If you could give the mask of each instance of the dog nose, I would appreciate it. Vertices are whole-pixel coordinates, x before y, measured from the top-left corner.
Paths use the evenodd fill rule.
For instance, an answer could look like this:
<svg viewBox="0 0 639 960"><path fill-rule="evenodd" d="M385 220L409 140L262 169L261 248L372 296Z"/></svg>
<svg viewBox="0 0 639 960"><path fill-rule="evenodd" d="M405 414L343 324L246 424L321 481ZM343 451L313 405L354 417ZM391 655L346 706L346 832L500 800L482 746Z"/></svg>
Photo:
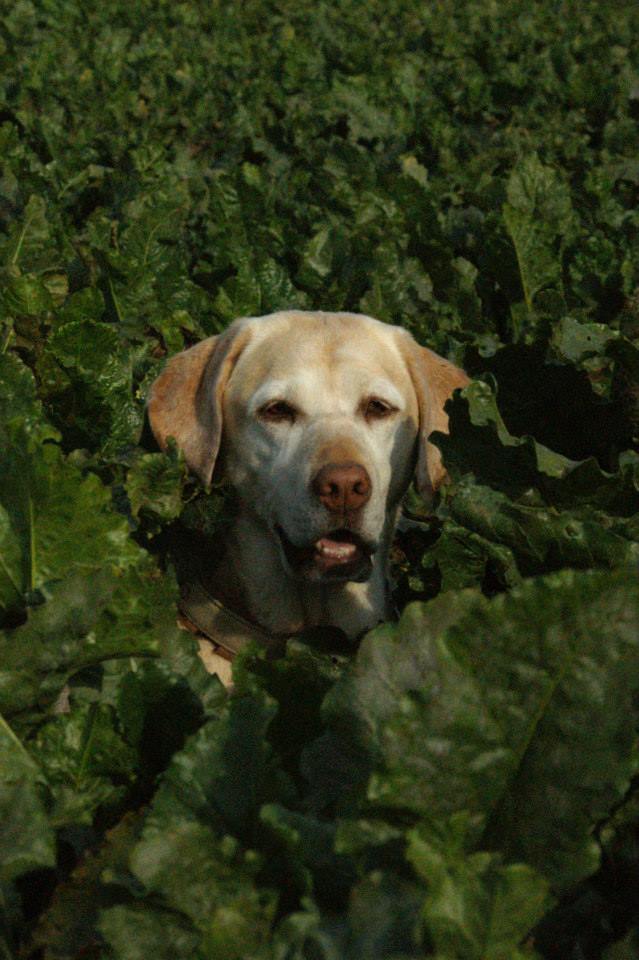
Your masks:
<svg viewBox="0 0 639 960"><path fill-rule="evenodd" d="M324 507L332 513L340 513L353 512L362 508L370 498L371 492L371 485L370 478L366 470L362 465L351 462L336 464L328 464L321 468L312 480L312 490Z"/></svg>

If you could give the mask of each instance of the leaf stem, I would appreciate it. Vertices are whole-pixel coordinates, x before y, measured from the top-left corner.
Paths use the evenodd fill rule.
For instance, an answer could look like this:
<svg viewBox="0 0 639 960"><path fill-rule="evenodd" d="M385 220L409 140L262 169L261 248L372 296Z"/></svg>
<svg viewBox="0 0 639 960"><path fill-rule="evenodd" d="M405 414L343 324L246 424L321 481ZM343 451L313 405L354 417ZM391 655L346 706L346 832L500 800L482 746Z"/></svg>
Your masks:
<svg viewBox="0 0 639 960"><path fill-rule="evenodd" d="M117 317L118 323L122 323L122 317L118 301L115 292L111 276L108 274L108 285L114 309Z"/></svg>
<svg viewBox="0 0 639 960"><path fill-rule="evenodd" d="M486 849L491 847L491 840L497 828L497 823L502 819L501 814L507 793L513 789L513 784L519 779L526 759L531 749L536 732L567 673L568 668L572 661L571 655L573 651L569 651L563 660L556 675L550 681L533 716L514 763L511 775L504 787L504 791L493 806L486 823L478 849Z"/></svg>
<svg viewBox="0 0 639 960"><path fill-rule="evenodd" d="M31 756L13 730L2 714L0 714L0 727L7 736L11 740L19 747L20 751L28 757L31 762Z"/></svg>
<svg viewBox="0 0 639 960"><path fill-rule="evenodd" d="M80 761L76 775L75 781L77 787L85 774L88 763L95 732L98 707L98 701L91 703L88 715L83 736L84 740Z"/></svg>
<svg viewBox="0 0 639 960"><path fill-rule="evenodd" d="M9 345L10 341L14 334L14 330L12 324L8 322L5 333L3 333L2 342L0 346L0 354L5 354Z"/></svg>
<svg viewBox="0 0 639 960"><path fill-rule="evenodd" d="M36 543L35 524L33 499L31 495L31 490L27 495L28 522L29 534L29 559L28 582L28 591L34 591L36 580Z"/></svg>
<svg viewBox="0 0 639 960"><path fill-rule="evenodd" d="M10 265L15 265L19 258L26 234L33 218L34 218L35 214L33 214L25 220L15 248L12 256L10 260Z"/></svg>

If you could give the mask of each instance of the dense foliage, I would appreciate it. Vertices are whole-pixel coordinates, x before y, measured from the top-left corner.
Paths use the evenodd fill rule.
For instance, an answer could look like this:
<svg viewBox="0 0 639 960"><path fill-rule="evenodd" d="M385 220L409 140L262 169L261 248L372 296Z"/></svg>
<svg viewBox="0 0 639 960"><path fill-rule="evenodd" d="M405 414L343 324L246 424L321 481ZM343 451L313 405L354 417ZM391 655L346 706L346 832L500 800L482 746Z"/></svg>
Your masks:
<svg viewBox="0 0 639 960"><path fill-rule="evenodd" d="M408 960L522 960L526 957L623 960L639 952L639 749L639 453L639 15L634 4L473 0L291 2L3 0L0 144L0 957L48 960L234 960ZM476 378L450 405L451 435L438 439L453 482L432 509L410 496L393 558L400 622L383 625L350 650L331 632L301 636L275 661L252 649L236 663L234 696L203 671L191 637L175 627L176 576L186 576L184 542L215 552L230 505L220 491L201 492L175 451L161 456L143 433L145 392L168 354L223 328L232 318L290 306L358 310L398 324L465 367Z"/></svg>

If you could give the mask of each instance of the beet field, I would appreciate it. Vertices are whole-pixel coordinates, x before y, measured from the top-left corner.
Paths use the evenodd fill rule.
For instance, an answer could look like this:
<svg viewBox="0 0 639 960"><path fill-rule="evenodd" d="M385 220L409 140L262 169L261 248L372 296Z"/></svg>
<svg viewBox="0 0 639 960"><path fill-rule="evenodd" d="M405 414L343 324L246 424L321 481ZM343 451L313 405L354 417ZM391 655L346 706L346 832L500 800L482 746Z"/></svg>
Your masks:
<svg viewBox="0 0 639 960"><path fill-rule="evenodd" d="M602 0L369 0L367 4L342 0L135 0L0 0L0 855L0 959L13 960L636 960L639 944L639 9ZM192 635L176 627L176 596L196 544L218 551L235 504L228 490L198 486L175 447L162 455L145 430L145 397L167 357L243 317L289 307L362 312L398 325L469 372L473 382L449 401L450 435L436 435L451 481L431 505L409 492L393 555L394 599L400 615L350 646L329 630L299 635L276 660L252 646L236 660L233 695L203 669Z"/></svg>

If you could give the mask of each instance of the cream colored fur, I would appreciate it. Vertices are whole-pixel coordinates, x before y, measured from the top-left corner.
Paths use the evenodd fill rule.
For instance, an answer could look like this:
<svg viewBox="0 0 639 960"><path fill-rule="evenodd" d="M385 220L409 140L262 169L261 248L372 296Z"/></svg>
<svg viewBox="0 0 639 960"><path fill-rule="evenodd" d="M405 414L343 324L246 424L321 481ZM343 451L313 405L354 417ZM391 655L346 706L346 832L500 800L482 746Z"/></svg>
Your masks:
<svg viewBox="0 0 639 960"><path fill-rule="evenodd" d="M228 541L225 564L213 574L219 598L242 608L254 621L274 633L291 633L313 625L335 625L353 638L387 616L387 555L402 498L414 473L419 490L429 496L445 478L438 449L427 441L431 431L448 429L444 405L454 389L469 382L464 372L417 343L405 330L359 314L286 311L263 317L239 319L223 333L173 357L152 388L148 406L151 426L162 448L174 436L192 469L208 484L215 470L237 489L242 511ZM285 561L277 530L279 526L297 547L313 542L331 528L331 518L312 490L311 481L324 464L350 461L364 466L371 480L371 494L358 519L358 533L375 546L371 577L365 582L323 582L294 579ZM266 422L259 412L272 400L285 400L299 412L294 422ZM387 418L368 420L363 413L368 397L381 398L395 409Z"/></svg>

